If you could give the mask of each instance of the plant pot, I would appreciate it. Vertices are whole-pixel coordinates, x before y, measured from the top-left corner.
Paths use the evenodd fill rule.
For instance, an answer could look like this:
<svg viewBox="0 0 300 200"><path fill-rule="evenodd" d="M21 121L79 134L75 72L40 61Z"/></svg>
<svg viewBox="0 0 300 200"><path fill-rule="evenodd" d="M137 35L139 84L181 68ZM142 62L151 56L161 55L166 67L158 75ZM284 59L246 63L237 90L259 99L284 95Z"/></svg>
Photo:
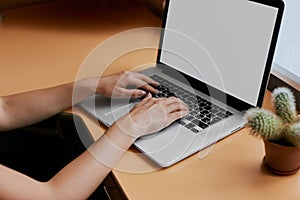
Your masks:
<svg viewBox="0 0 300 200"><path fill-rule="evenodd" d="M263 160L263 163L266 168L271 172L278 175L290 175L294 174L298 172L300 167L300 148L291 146L287 146L281 145L267 141L264 141L265 147L265 152L266 154Z"/></svg>

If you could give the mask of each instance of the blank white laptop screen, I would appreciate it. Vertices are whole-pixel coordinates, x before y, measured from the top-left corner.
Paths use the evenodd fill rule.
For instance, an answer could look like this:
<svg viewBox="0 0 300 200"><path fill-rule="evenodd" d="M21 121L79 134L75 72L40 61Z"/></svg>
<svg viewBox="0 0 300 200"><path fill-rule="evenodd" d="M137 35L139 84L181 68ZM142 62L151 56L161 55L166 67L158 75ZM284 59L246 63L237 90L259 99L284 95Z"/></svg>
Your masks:
<svg viewBox="0 0 300 200"><path fill-rule="evenodd" d="M160 62L168 65L203 82L255 106L258 98L274 27L278 9L246 0L174 0L170 2L168 15L165 27L168 30L173 30L179 34L173 34L172 31L165 31L162 47Z"/></svg>

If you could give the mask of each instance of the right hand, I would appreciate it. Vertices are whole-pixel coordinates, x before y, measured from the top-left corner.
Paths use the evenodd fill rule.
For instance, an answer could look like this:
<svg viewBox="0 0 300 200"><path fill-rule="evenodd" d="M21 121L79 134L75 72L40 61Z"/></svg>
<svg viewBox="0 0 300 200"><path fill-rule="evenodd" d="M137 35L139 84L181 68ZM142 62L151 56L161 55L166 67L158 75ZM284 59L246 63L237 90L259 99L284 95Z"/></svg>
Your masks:
<svg viewBox="0 0 300 200"><path fill-rule="evenodd" d="M116 123L122 131L131 136L135 138L156 132L166 127L176 120L188 114L189 110L187 105L179 99L174 97L166 98L153 98L149 92L146 97L137 105L130 112L130 113L120 119Z"/></svg>
<svg viewBox="0 0 300 200"><path fill-rule="evenodd" d="M110 75L101 77L99 83L98 82L97 92L105 96L113 98L140 98L144 96L149 92L153 93L154 94L158 92L155 88L160 84L150 78L140 73L133 72L127 71L123 71L125 72ZM132 86L136 88L134 89L128 89L127 86Z"/></svg>

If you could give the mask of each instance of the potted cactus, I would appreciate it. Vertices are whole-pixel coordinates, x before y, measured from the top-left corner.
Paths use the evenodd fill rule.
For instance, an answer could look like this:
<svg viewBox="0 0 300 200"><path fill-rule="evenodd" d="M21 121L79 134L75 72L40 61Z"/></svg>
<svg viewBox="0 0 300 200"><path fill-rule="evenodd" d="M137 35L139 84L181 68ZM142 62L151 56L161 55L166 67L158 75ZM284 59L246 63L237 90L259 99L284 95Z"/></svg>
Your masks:
<svg viewBox="0 0 300 200"><path fill-rule="evenodd" d="M251 134L259 137L263 139L265 146L265 154L263 161L264 166L270 171L279 175L288 175L298 173L300 166L300 118L297 114L294 96L289 88L281 87L275 89L272 94L272 101L275 113L264 109L256 108L249 109L245 115L248 121L248 125L251 129Z"/></svg>

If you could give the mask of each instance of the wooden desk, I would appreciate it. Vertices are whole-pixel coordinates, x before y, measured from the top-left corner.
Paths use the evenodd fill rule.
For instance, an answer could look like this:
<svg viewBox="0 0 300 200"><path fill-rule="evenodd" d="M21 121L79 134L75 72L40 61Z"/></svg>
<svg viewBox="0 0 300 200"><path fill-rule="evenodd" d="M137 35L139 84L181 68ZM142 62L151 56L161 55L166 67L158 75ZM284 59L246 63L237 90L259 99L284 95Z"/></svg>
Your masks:
<svg viewBox="0 0 300 200"><path fill-rule="evenodd" d="M4 12L4 17L0 25L0 66L1 70L0 77L1 81L0 88L0 95L5 95L35 89L47 87L75 80L78 70L86 57L95 47L105 40L118 33L132 29L143 27L161 27L161 19L148 10L146 6L139 0L80 0L76 1L64 0L46 3L14 9ZM147 62L156 60L154 55L137 58L136 62L137 64L143 60ZM119 64L116 62L111 64L110 69L104 73L111 73ZM133 66L127 62L123 62L123 69L129 69ZM103 68L102 63L98 62L96 67ZM100 61L103 60L100 56Z"/></svg>
<svg viewBox="0 0 300 200"><path fill-rule="evenodd" d="M55 85L74 80L77 72L87 54L99 43L114 34L133 28L147 26L160 26L160 19L147 10L139 1L120 0L116 7L115 1L102 0L100 4L95 1L80 1L86 5L82 6L78 2L71 5L69 1L65 1L17 9L7 12L0 29L0 45L1 79L0 94L3 95ZM146 158L132 150L128 151L117 167L112 172L112 176L125 194L130 199L238 199L256 199L293 200L300 199L300 180L299 173L288 177L280 177L270 174L261 167L261 163L264 152L262 142L258 139L248 135L248 129L243 129L219 142L211 147L198 153L171 167L164 169L159 169ZM144 63L154 62L156 53L144 51L118 58L104 73L111 73ZM97 121L75 107L72 112L81 116L87 125L95 140L104 132L105 127L101 126ZM264 103L264 107L269 107L269 101L270 93L268 92ZM101 62L96 65L101 67ZM144 54L142 58L139 53Z"/></svg>
<svg viewBox="0 0 300 200"><path fill-rule="evenodd" d="M241 130L200 152L195 154L173 166L164 169L160 169L145 157L134 150L129 150L116 168L112 172L112 176L117 182L118 187L124 192L128 199L226 199L261 200L268 199L281 200L285 199L292 200L300 199L300 178L299 173L291 176L285 177L275 176L264 169L261 165L264 154L264 147L262 141L249 135L249 130L245 128ZM91 132L97 139L97 135L104 130L95 120L85 115L79 109L75 112L83 117ZM264 108L270 108L270 93L268 90L264 103Z"/></svg>

